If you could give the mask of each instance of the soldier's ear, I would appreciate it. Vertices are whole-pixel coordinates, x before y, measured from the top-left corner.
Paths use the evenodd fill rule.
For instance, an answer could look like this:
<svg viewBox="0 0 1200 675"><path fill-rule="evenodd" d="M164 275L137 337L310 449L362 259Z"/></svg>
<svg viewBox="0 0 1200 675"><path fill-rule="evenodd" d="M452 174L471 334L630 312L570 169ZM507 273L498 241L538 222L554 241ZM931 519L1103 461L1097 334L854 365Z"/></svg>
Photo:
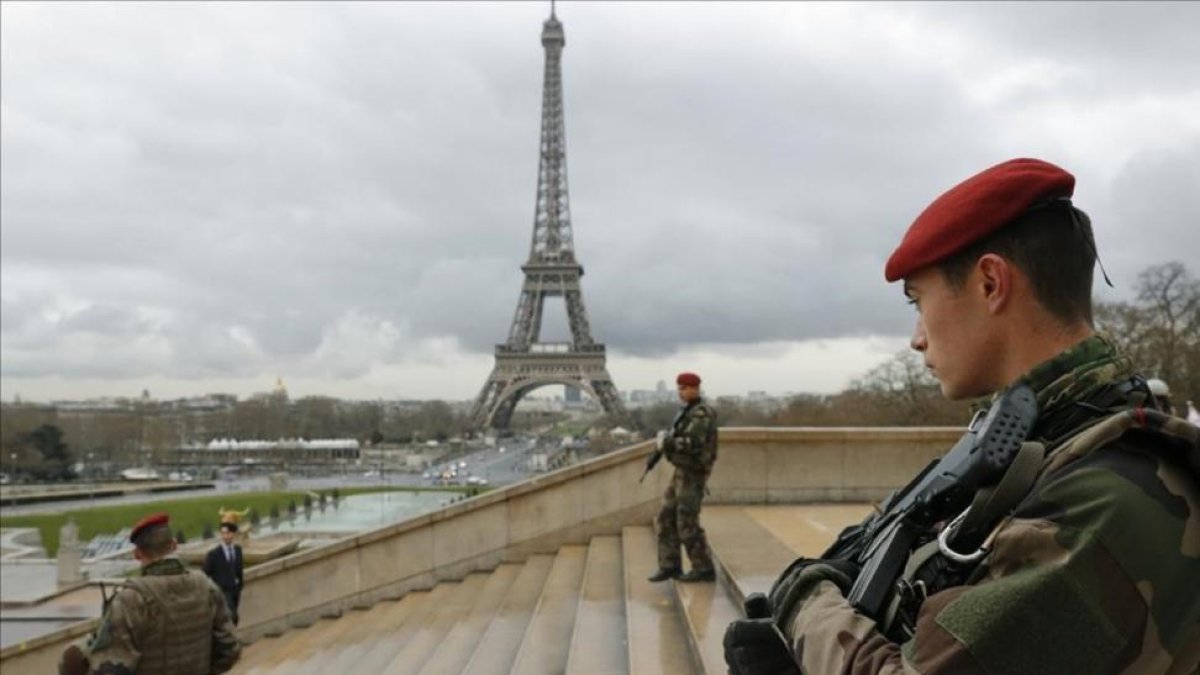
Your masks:
<svg viewBox="0 0 1200 675"><path fill-rule="evenodd" d="M1000 256L989 252L980 257L977 263L977 286L990 314L998 314L1008 305L1012 295L1015 269L1011 262Z"/></svg>

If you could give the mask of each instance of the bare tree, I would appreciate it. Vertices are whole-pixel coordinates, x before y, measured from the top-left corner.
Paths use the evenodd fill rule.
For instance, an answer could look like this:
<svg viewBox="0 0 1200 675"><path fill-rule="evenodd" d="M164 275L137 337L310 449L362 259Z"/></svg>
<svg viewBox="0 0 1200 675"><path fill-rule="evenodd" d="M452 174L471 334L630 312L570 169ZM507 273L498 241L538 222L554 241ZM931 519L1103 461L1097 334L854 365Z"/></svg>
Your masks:
<svg viewBox="0 0 1200 675"><path fill-rule="evenodd" d="M1144 375L1162 378L1171 386L1173 400L1200 399L1200 281L1193 279L1185 265L1178 261L1149 267L1139 274L1136 303L1102 303L1097 306L1096 319L1098 327L1123 348Z"/></svg>
<svg viewBox="0 0 1200 675"><path fill-rule="evenodd" d="M850 384L850 388L839 397L839 407L849 404L868 420L859 423L895 425L956 425L965 423L968 411L966 404L948 401L942 395L937 381L925 366L916 352L905 349Z"/></svg>

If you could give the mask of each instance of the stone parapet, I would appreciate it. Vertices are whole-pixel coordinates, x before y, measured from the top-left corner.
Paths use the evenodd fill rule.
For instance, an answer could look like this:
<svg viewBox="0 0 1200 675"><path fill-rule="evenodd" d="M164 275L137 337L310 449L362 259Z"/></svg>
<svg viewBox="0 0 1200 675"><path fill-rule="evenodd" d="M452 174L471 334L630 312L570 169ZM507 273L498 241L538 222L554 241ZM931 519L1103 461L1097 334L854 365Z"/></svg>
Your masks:
<svg viewBox="0 0 1200 675"><path fill-rule="evenodd" d="M709 486L711 501L717 503L756 503L863 502L880 500L892 490L906 483L932 460L945 452L964 432L959 428L890 427L868 428L743 428L723 429L720 436L719 457Z"/></svg>

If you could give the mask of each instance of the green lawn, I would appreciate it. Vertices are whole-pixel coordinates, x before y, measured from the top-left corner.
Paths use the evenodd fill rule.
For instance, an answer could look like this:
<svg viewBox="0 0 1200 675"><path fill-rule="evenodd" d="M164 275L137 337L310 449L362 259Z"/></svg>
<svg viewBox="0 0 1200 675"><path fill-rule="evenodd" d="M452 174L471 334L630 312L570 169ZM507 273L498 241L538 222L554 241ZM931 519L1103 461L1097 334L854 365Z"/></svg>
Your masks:
<svg viewBox="0 0 1200 675"><path fill-rule="evenodd" d="M81 508L59 513L4 517L0 517L0 527L34 527L39 528L43 545L51 558L57 554L60 529L69 517L74 519L79 528L81 541L87 541L99 534L111 534L131 525L145 515L162 511L170 515L172 531L182 530L187 540L191 541L201 536L206 522L217 530L219 508L232 510L255 509L265 521L273 504L281 514L286 514L289 502L294 499L298 510L303 511L304 490L229 494L152 502ZM466 493L470 488L465 486L432 487L348 487L339 489L340 496L383 491L456 491ZM317 491L330 494L330 488Z"/></svg>

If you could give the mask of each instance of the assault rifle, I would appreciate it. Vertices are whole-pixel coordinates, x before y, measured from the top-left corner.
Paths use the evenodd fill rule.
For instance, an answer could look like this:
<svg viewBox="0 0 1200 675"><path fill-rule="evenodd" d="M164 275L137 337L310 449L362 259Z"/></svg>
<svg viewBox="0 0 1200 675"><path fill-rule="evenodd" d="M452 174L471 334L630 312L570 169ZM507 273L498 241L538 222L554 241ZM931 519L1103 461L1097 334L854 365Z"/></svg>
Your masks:
<svg viewBox="0 0 1200 675"><path fill-rule="evenodd" d="M58 675L86 675L91 671L90 660L86 652L77 644L71 644L62 653L58 666ZM102 607L101 616L107 619L108 612L112 602L119 590L119 583L112 593L108 593L108 586L103 582L99 582Z"/></svg>
<svg viewBox="0 0 1200 675"><path fill-rule="evenodd" d="M659 447L654 450L654 451L647 459L644 471L638 482L642 483L647 475L650 473L661 460L664 455L664 451Z"/></svg>
<svg viewBox="0 0 1200 675"><path fill-rule="evenodd" d="M676 432L679 423L688 409L690 409L691 405L685 405L675 415L667 430L658 432L657 441L657 445L655 450L648 458L646 462L645 469L638 482L642 483L646 477L662 459L665 453L665 444L671 442Z"/></svg>
<svg viewBox="0 0 1200 675"><path fill-rule="evenodd" d="M907 486L889 496L882 505L879 513L860 524L844 531L822 558L854 560L862 566L847 597L851 605L864 614L878 621L883 619L914 545L938 523L963 514L980 488L996 484L1003 477L1037 420L1038 410L1035 392L1026 384L1020 383L1002 392L986 413L980 411L971 422L966 433L942 459L933 461Z"/></svg>

